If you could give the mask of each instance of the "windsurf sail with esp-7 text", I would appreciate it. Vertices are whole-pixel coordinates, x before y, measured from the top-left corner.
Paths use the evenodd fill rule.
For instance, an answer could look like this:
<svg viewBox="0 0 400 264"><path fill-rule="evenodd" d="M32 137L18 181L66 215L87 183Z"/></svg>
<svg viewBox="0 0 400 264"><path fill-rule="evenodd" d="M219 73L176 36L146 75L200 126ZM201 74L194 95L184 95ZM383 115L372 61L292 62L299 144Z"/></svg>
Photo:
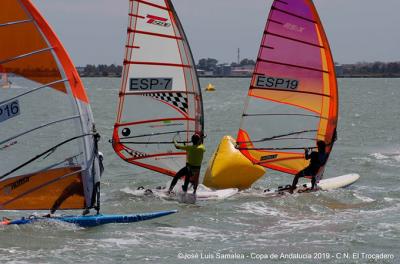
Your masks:
<svg viewBox="0 0 400 264"><path fill-rule="evenodd" d="M117 117L112 141L115 152L125 161L160 173L172 176L186 164L186 152L175 149L173 142L174 137L181 143L190 141L191 136L195 133L203 135L204 125L202 99L201 91L191 51L180 21L170 0L130 0L128 33L125 51L125 56Z"/></svg>
<svg viewBox="0 0 400 264"><path fill-rule="evenodd" d="M264 33L246 104L237 138L238 149L249 159L254 163L271 169L291 174L295 174L307 166L309 161L305 159L304 148L315 148L317 140L324 140L327 144L327 154L331 151L336 132L336 128L338 120L338 91L334 65L328 41L315 7L311 0L274 0Z"/></svg>
<svg viewBox="0 0 400 264"><path fill-rule="evenodd" d="M0 74L7 75L7 82L12 83L11 89L0 89L0 210L34 210L99 208L99 193L100 169L97 145L97 139L88 98L78 74L65 49L46 21L29 0L2 0L0 14Z"/></svg>

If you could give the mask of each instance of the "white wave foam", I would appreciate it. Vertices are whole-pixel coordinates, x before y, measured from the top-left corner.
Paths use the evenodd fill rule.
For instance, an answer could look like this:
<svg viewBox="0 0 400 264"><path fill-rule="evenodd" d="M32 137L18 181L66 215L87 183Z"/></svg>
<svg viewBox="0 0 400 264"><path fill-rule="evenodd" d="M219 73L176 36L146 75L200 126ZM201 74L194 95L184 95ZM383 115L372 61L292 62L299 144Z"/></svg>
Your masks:
<svg viewBox="0 0 400 264"><path fill-rule="evenodd" d="M374 202L377 201L373 199L369 197L368 197L358 194L355 192L354 191L353 196L360 200L364 202Z"/></svg>
<svg viewBox="0 0 400 264"><path fill-rule="evenodd" d="M384 200L388 202L400 202L400 198L396 198L384 197Z"/></svg>
<svg viewBox="0 0 400 264"><path fill-rule="evenodd" d="M268 206L263 202L249 202L242 204L237 211L241 213L245 212L253 214L260 216L265 216L284 217L288 217L288 214L276 208Z"/></svg>
<svg viewBox="0 0 400 264"><path fill-rule="evenodd" d="M148 237L149 233L153 233L153 235L171 238L174 239L180 238L181 239L187 239L192 240L199 239L204 240L221 239L221 240L225 238L220 231L196 226L188 226L186 227L162 227L158 228L153 232L149 232L145 235Z"/></svg>
<svg viewBox="0 0 400 264"><path fill-rule="evenodd" d="M138 239L134 239L130 238L131 239L123 238L110 238L106 239L102 239L96 242L98 244L99 242L104 245L107 245L107 247L112 247L116 246L120 248L122 247L138 245L141 245L142 243L143 242Z"/></svg>
<svg viewBox="0 0 400 264"><path fill-rule="evenodd" d="M389 159L389 157L381 153L375 153L371 154L371 156L378 160L382 160Z"/></svg>

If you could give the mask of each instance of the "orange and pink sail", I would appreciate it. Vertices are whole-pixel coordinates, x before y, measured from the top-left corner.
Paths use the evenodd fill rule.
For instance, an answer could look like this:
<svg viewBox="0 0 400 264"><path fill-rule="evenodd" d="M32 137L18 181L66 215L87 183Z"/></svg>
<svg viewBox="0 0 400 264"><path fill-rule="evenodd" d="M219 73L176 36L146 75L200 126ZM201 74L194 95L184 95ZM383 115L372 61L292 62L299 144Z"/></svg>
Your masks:
<svg viewBox="0 0 400 264"><path fill-rule="evenodd" d="M274 0L264 32L241 123L237 138L238 147L243 154L254 163L275 170L291 174L295 174L308 165L308 161L304 158L304 148L315 148L317 140L324 140L328 145L327 150L330 154L335 136L338 119L338 92L334 64L327 38L313 2L309 0Z"/></svg>

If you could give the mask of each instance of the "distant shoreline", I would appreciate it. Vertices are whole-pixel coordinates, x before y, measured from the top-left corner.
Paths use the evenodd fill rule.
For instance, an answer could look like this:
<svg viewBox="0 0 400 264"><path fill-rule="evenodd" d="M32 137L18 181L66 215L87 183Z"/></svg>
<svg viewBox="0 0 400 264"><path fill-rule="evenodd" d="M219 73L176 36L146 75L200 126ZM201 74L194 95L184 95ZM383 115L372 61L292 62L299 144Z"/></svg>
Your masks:
<svg viewBox="0 0 400 264"><path fill-rule="evenodd" d="M400 62L391 62L387 63L381 62L375 62L371 63L363 62L352 64L335 64L335 71L338 78L400 78ZM251 78L256 63L254 61L246 59L239 63L225 64L219 64L216 59L208 58L210 59L201 59L196 67L199 78ZM98 65L87 65L83 67L76 67L81 77L121 77L123 69L122 65L109 65L102 64Z"/></svg>

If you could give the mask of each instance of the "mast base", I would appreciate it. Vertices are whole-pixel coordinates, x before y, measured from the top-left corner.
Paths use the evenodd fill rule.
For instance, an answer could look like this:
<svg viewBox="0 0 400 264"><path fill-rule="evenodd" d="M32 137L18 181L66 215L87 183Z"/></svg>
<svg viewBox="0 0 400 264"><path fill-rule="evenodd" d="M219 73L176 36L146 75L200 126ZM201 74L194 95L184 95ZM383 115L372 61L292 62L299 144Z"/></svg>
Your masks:
<svg viewBox="0 0 400 264"><path fill-rule="evenodd" d="M207 187L215 189L237 188L241 190L250 188L252 184L264 175L266 170L263 166L255 165L243 155L240 151L235 148L236 142L231 136L224 136L215 152L209 162L205 175L203 183Z"/></svg>

